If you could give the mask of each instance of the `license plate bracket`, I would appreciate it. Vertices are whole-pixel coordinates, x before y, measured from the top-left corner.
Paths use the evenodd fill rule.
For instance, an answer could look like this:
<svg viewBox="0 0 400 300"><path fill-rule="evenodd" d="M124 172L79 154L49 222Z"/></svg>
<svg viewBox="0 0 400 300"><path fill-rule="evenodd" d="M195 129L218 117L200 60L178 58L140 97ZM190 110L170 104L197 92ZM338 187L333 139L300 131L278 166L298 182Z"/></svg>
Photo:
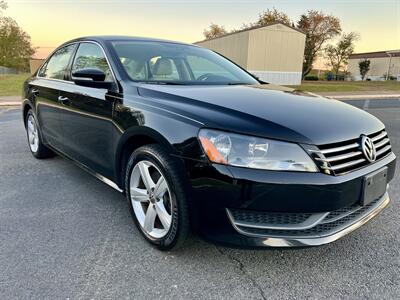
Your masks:
<svg viewBox="0 0 400 300"><path fill-rule="evenodd" d="M363 179L363 187L361 201L361 205L364 206L381 197L385 193L387 186L387 177L388 169L389 168L385 167L367 175Z"/></svg>

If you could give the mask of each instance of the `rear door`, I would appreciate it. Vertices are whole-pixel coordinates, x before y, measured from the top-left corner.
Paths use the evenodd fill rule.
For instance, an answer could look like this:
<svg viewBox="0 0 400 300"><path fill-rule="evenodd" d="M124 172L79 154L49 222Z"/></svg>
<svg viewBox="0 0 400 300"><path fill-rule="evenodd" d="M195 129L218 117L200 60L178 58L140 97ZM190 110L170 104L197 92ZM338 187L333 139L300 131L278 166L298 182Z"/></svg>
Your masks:
<svg viewBox="0 0 400 300"><path fill-rule="evenodd" d="M49 144L58 149L61 147L62 141L62 133L60 119L60 109L62 109L61 103L59 101L59 92L63 87L65 85L70 85L70 82L66 81L68 66L71 60L76 44L70 44L59 49L53 53L53 54L40 70L37 77L29 83L30 92L36 103L36 113L44 141Z"/></svg>
<svg viewBox="0 0 400 300"><path fill-rule="evenodd" d="M71 73L76 70L86 68L96 68L102 70L106 75L106 81L115 81L111 70L105 55L100 45L93 42L81 42L76 52L69 75L72 84L64 86L60 92L60 96L63 102L64 109L60 119L64 137L62 152L77 160L93 170L112 179L114 169L113 144L113 112L114 98L110 97L107 89L79 86L73 83Z"/></svg>

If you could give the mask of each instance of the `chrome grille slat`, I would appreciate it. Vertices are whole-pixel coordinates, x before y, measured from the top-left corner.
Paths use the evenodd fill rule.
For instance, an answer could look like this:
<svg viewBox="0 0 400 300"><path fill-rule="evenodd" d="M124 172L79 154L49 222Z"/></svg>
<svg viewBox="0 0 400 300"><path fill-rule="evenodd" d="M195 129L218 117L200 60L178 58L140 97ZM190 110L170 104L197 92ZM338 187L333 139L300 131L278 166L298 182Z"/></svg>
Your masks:
<svg viewBox="0 0 400 300"><path fill-rule="evenodd" d="M352 143L352 144L339 147L333 148L322 150L319 151L323 154L328 154L343 151L359 147L359 144L357 143Z"/></svg>
<svg viewBox="0 0 400 300"><path fill-rule="evenodd" d="M390 139L389 141L389 138L388 138L381 140L381 141L376 144L375 143L375 148L378 149L383 146L389 143Z"/></svg>
<svg viewBox="0 0 400 300"><path fill-rule="evenodd" d="M391 149L391 145L388 145L378 151L377 152L377 156L378 156L387 151Z"/></svg>
<svg viewBox="0 0 400 300"><path fill-rule="evenodd" d="M376 136L372 138L371 138L373 142L376 142L383 138L387 136L387 132L385 131L383 131L383 132Z"/></svg>
<svg viewBox="0 0 400 300"><path fill-rule="evenodd" d="M310 154L322 171L327 174L334 175L341 175L355 170L371 164L371 163L365 156L361 149L361 138L341 142L334 144L321 145L318 149L313 149L309 150ZM385 130L383 130L378 132L368 135L375 147L376 151L376 160L379 160L385 157L391 153L391 149L390 140Z"/></svg>
<svg viewBox="0 0 400 300"><path fill-rule="evenodd" d="M366 159L360 159L353 161L346 163L344 163L330 168L334 171L335 171L346 168L356 165L357 165L366 161Z"/></svg>
<svg viewBox="0 0 400 300"><path fill-rule="evenodd" d="M362 152L360 151L355 151L357 152L352 152L340 155L334 156L329 157L325 159L317 158L314 159L324 161L331 162L335 162L337 161L346 159L354 157L362 154Z"/></svg>

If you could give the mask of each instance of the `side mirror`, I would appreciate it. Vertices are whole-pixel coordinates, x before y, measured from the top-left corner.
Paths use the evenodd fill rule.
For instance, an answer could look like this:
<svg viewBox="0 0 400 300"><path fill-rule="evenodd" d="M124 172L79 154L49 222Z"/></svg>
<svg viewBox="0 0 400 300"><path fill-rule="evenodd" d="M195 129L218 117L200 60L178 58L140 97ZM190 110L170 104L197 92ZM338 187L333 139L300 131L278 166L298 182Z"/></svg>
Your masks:
<svg viewBox="0 0 400 300"><path fill-rule="evenodd" d="M114 83L105 81L106 74L101 70L100 69L92 68L83 68L72 72L72 78L75 83L76 84L82 86L96 88L101 88L108 89L112 88L113 84Z"/></svg>

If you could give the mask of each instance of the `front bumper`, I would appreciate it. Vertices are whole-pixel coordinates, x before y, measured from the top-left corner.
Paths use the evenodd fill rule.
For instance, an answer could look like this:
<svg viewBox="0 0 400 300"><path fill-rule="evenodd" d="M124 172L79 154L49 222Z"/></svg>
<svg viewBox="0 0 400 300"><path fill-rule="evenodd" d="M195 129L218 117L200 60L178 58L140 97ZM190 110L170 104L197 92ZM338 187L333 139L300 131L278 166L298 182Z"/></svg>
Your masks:
<svg viewBox="0 0 400 300"><path fill-rule="evenodd" d="M347 207L353 208L357 206L361 198L363 180L364 176L386 166L388 170L387 176L388 182L394 177L396 156L392 153L383 159L356 171L340 176L334 176L321 173L287 172L256 170L195 162L187 162L192 183L194 224L206 238L222 243L249 246L278 246L285 247L322 245L333 241L351 232L365 223L381 211L390 201L387 193L379 199L375 200L373 206L367 209L363 208L363 213L358 214L356 218L351 219L331 230L314 234L308 232L306 235L277 235L265 230L248 229L244 226L238 225L231 212L237 210L260 213L307 214L319 215L343 209Z"/></svg>
<svg viewBox="0 0 400 300"><path fill-rule="evenodd" d="M237 232L251 238L256 238L254 241L256 245L275 247L293 247L318 246L332 242L352 232L367 222L383 210L389 204L390 200L387 191L383 196L375 201L370 206L354 208L355 211L351 214L344 213L340 219L332 218L332 222L328 220L324 222L326 218L314 224L314 226L303 230L274 230L264 229L260 226L254 227L255 226L248 227L249 223L238 222L234 217L231 211L227 209L227 214L232 225ZM327 212L327 217L331 214Z"/></svg>

